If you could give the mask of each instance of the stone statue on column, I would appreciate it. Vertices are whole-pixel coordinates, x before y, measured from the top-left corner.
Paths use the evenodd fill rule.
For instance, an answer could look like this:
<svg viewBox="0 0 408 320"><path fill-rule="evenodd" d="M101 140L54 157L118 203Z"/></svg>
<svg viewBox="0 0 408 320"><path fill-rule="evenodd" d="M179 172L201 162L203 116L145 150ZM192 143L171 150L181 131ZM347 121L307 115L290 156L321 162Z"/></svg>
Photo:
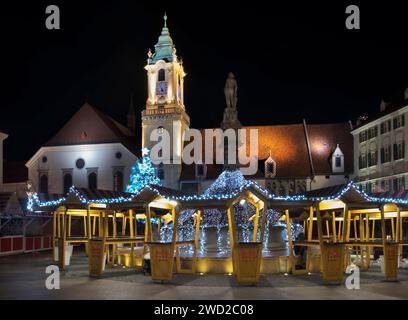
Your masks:
<svg viewBox="0 0 408 320"><path fill-rule="evenodd" d="M225 95L227 108L232 108L236 109L237 99L237 91L238 85L237 87L237 82L233 73L231 71L228 75L224 89L224 93Z"/></svg>
<svg viewBox="0 0 408 320"><path fill-rule="evenodd" d="M226 102L226 107L224 111L223 120L221 124L222 129L234 128L236 129L242 127L238 119L237 108L236 109L237 103L237 92L238 86L234 74L230 72L227 79L225 84L224 91Z"/></svg>

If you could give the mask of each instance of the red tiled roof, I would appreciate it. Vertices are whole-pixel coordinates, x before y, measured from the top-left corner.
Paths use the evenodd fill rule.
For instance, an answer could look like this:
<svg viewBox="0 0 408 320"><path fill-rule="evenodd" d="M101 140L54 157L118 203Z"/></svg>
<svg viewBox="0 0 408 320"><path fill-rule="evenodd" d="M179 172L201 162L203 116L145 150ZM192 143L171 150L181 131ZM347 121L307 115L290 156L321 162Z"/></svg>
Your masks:
<svg viewBox="0 0 408 320"><path fill-rule="evenodd" d="M353 173L353 139L350 126L348 123L337 123L335 124L313 124L311 125L307 124L307 128L309 139L314 169L316 174L327 175L332 172L330 161L331 156L338 144L344 155L345 173Z"/></svg>
<svg viewBox="0 0 408 320"><path fill-rule="evenodd" d="M135 154L139 154L138 142L134 134L130 130L113 119L86 102L80 109L59 131L54 137L45 144L45 146L55 146L68 145L89 144L112 143L121 143Z"/></svg>
<svg viewBox="0 0 408 320"><path fill-rule="evenodd" d="M3 170L3 182L6 183L17 183L26 182L28 179L28 170L26 166L25 165L26 161L4 161Z"/></svg>
<svg viewBox="0 0 408 320"><path fill-rule="evenodd" d="M250 126L242 128L247 130L246 138L247 148L247 154L249 154L249 139L250 141L249 129L258 129L258 154L259 160L258 167L258 171L253 177L255 178L264 176L264 161L268 158L270 154L276 163L276 178L282 178L293 177L304 178L312 176L312 172L306 135L304 124L294 124L292 125ZM330 157L336 148L338 143L345 156L345 174L353 173L353 141L350 127L348 123L336 123L334 124L318 124L306 125L310 146L310 150L315 174L322 175L326 175L331 174L331 170ZM195 180L195 165L183 165L182 171L181 180ZM207 179L215 179L222 171L223 165L208 164L207 167ZM205 143L203 139L203 151L205 148ZM215 162L215 151L214 154L214 164ZM204 128L202 131L204 138Z"/></svg>

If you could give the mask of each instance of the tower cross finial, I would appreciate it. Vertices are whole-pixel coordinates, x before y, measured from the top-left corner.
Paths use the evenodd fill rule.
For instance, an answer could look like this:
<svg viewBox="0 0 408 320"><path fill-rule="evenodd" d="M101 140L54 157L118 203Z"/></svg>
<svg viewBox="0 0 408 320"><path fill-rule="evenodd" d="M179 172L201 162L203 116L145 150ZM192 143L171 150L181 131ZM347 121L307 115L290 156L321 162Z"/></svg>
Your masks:
<svg viewBox="0 0 408 320"><path fill-rule="evenodd" d="M168 19L167 14L165 11L164 15L163 20L164 18L164 27L167 27L167 17Z"/></svg>

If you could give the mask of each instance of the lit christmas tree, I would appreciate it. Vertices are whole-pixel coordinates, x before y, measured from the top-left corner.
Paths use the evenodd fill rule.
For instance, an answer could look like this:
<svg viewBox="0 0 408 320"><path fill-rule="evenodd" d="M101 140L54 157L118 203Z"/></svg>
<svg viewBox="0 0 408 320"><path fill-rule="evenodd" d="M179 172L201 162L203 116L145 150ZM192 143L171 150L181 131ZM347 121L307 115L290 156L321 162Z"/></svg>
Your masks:
<svg viewBox="0 0 408 320"><path fill-rule="evenodd" d="M149 154L150 151L146 148L142 148L142 157L143 155L142 162L136 159L136 164L132 167L131 171L130 180L130 184L126 188L126 192L132 193L136 193L143 189L146 185L160 185L160 179L157 177L155 169L152 164Z"/></svg>

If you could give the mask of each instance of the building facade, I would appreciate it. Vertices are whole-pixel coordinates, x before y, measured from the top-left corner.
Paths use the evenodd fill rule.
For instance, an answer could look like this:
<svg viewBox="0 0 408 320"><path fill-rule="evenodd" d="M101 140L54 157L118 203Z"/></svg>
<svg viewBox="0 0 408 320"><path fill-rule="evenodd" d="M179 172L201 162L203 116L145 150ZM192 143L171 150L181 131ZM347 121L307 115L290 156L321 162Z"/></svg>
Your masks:
<svg viewBox="0 0 408 320"><path fill-rule="evenodd" d="M26 164L28 171L28 177L35 191L42 194L66 194L72 185L93 189L112 190L118 190L123 191L129 180L130 171L137 158L138 149L134 133L105 114L88 104L84 104L80 109L54 137L38 150L35 154Z"/></svg>
<svg viewBox="0 0 408 320"><path fill-rule="evenodd" d="M380 112L357 126L352 132L354 143L354 156L355 179L363 189L370 193L391 192L396 192L407 189L408 177L408 162L405 145L408 140L408 126L407 122L408 104L408 89L406 89L404 95L404 101L394 105L390 105L383 102L380 108Z"/></svg>

